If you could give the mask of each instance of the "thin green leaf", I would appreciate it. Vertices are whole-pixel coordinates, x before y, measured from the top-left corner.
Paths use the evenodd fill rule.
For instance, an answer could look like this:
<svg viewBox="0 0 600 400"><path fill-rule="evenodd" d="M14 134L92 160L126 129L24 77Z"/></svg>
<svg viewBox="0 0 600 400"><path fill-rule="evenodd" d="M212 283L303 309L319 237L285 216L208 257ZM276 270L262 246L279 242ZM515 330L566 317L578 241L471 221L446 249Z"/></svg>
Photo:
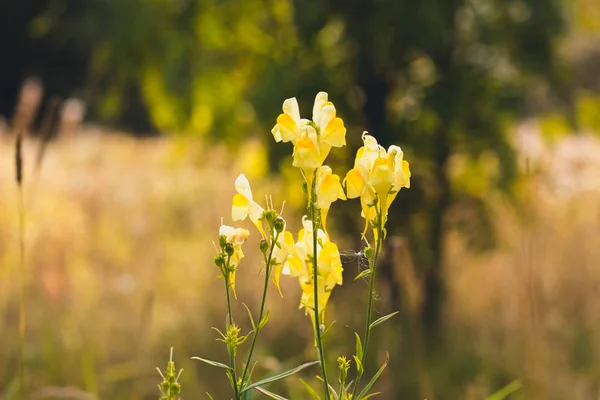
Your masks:
<svg viewBox="0 0 600 400"><path fill-rule="evenodd" d="M230 369L232 368L222 363L198 357L193 357L190 359L198 360L213 366L221 368L228 370L232 370Z"/></svg>
<svg viewBox="0 0 600 400"><path fill-rule="evenodd" d="M248 375L246 379L246 382L243 383L244 385L251 381L251 378L255 368L258 362L259 361L255 361L249 371Z"/></svg>
<svg viewBox="0 0 600 400"><path fill-rule="evenodd" d="M252 327L254 332L256 332L256 326L251 312L245 303L242 302L243 306L246 308Z"/></svg>
<svg viewBox="0 0 600 400"><path fill-rule="evenodd" d="M286 398L271 392L263 388L259 387L255 387L254 389L255 389L269 397L273 399L280 400L289 400Z"/></svg>
<svg viewBox="0 0 600 400"><path fill-rule="evenodd" d="M319 363L319 361L315 361L306 363L277 375L262 380L251 384L243 388L240 393L242 393L253 388L257 387L273 382L283 379L296 373L308 367Z"/></svg>
<svg viewBox="0 0 600 400"><path fill-rule="evenodd" d="M241 395L241 400L251 400L253 396L252 397L252 392L247 392Z"/></svg>
<svg viewBox="0 0 600 400"><path fill-rule="evenodd" d="M258 326L258 330L262 329L267 323L269 318L269 311L266 311L265 315L263 315L263 317L259 322Z"/></svg>
<svg viewBox="0 0 600 400"><path fill-rule="evenodd" d="M344 389L345 392L348 392L350 388L354 382L354 380L352 380L348 383L347 384Z"/></svg>
<svg viewBox="0 0 600 400"><path fill-rule="evenodd" d="M485 399L488 400L502 400L507 398L511 394L521 389L522 387L522 383L520 379L518 379L513 381L500 390Z"/></svg>
<svg viewBox="0 0 600 400"><path fill-rule="evenodd" d="M301 383L302 383L309 393L314 400L321 400L320 396L317 393L307 382L302 379L299 379Z"/></svg>
<svg viewBox="0 0 600 400"><path fill-rule="evenodd" d="M372 393L362 398L362 400L365 400L375 396L381 394L381 392L374 392L376 393Z"/></svg>
<svg viewBox="0 0 600 400"><path fill-rule="evenodd" d="M339 400L340 398L338 394L332 386L328 383L327 384L329 389L334 398L334 400ZM320 376L315 377L322 382L324 382L324 379Z"/></svg>
<svg viewBox="0 0 600 400"><path fill-rule="evenodd" d="M356 364L357 374L359 377L363 375L364 371L364 368L361 361L358 357L354 355L353 357L354 359Z"/></svg>
<svg viewBox="0 0 600 400"><path fill-rule="evenodd" d="M322 336L323 340L326 337L332 327L335 323L336 322L335 320L331 322L327 328L323 331Z"/></svg>
<svg viewBox="0 0 600 400"><path fill-rule="evenodd" d="M209 394L211 393L206 392L206 394L210 400L214 400L214 398Z"/></svg>
<svg viewBox="0 0 600 400"><path fill-rule="evenodd" d="M376 382L387 366L389 362L389 353L386 352L386 359L384 363L370 381L365 387L359 394L357 398L358 400L363 399L371 388Z"/></svg>
<svg viewBox="0 0 600 400"><path fill-rule="evenodd" d="M361 340L359 335L355 331L356 343L356 348L355 352L356 356L359 360L362 359L363 355L363 349Z"/></svg>
<svg viewBox="0 0 600 400"><path fill-rule="evenodd" d="M384 322L399 313L399 311L397 311L392 313L391 313L384 316L376 320L370 324L370 328L372 329L374 327Z"/></svg>
<svg viewBox="0 0 600 400"><path fill-rule="evenodd" d="M370 269L365 269L354 278L354 281L365 277L370 276Z"/></svg>

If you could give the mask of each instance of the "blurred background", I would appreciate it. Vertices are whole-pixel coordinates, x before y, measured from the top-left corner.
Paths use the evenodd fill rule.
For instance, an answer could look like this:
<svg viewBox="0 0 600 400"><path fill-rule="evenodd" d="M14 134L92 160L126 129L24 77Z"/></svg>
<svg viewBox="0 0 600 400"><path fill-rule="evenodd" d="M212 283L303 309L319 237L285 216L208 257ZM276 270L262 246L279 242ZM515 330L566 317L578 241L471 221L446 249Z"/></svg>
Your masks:
<svg viewBox="0 0 600 400"><path fill-rule="evenodd" d="M270 132L285 98L297 96L303 116L310 114L315 93L326 90L348 128L347 148L333 150L328 162L340 176L350 168L365 129L385 145L400 144L413 171L412 188L402 191L392 206L375 307L376 315L401 310L399 315L377 328L369 371L374 372L389 350L392 360L378 387L386 399L482 399L518 378L524 386L511 399L600 399L600 3L594 0L343 0L317 1L266 0L2 0L0 8L0 399L16 399L18 364L19 256L18 199L14 173L15 133L24 132L25 265L27 281L26 379L30 398L115 399L157 399L158 367L165 368L171 345L182 374L183 399L201 398L207 390L217 399L228 398L227 380L220 370L189 360L192 355L224 361L227 356L210 326L223 327L225 311L222 283L212 262L220 218L229 223L234 178L242 171L249 177L257 199L272 193L276 207L286 200L284 216L296 230L303 212L299 174L291 165L291 146L275 145ZM362 332L367 284L352 279L359 272L362 222L358 200L333 205L329 220L330 233L344 251L345 284L334 291L327 318L336 322L327 343L332 368L338 355L352 355L354 331ZM258 343L258 377L276 373L315 357L308 317L298 310L299 292L296 281L282 278L283 300L271 288L269 300L270 320ZM234 316L245 329L250 328L241 300L257 311L260 255L252 241L247 245ZM293 377L269 388L293 400L307 397ZM303 375L314 384L315 369Z"/></svg>

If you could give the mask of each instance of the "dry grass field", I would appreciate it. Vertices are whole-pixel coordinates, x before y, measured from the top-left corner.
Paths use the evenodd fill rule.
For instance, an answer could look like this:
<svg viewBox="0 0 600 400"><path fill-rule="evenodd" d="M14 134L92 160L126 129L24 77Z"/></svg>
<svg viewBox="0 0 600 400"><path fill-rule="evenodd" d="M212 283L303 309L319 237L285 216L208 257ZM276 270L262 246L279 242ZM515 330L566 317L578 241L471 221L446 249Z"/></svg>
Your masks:
<svg viewBox="0 0 600 400"><path fill-rule="evenodd" d="M234 178L243 170L251 180L255 193L272 193L277 205L287 192L281 178L267 177L263 146L251 140L237 152L191 139L159 138L141 140L86 128L72 139L49 143L40 169L36 169L37 140L25 140L25 259L27 286L26 378L31 388L31 398L115 399L154 399L159 378L155 366L165 367L170 346L174 346L176 363L185 370L182 377L184 399L199 399L205 391L222 392L227 382L219 371L190 360L195 354L218 360L226 356L209 327L222 324L225 313L222 283L212 262L217 231L222 216L228 223ZM445 310L447 359L431 369L412 359L396 360L395 373L418 368L422 373L421 389L426 394L428 385L443 385L446 399L482 399L506 379L523 379L527 386L517 399L595 399L600 397L600 158L597 139L581 135L542 144L542 149L520 155L528 161L527 174L518 182L516 200L511 202L491 190L488 197L498 231L498 246L491 252L473 255L457 232L448 231L445 275L451 292ZM0 399L9 400L16 389L19 243L13 141L3 138L0 142ZM312 357L311 330L297 304L298 290L294 281L282 279L284 299L271 292L268 305L272 316L258 346L262 368L277 371ZM249 245L240 275L239 298L252 307L258 303L258 251ZM413 266L403 261L394 266L406 286L414 284ZM349 290L333 298L332 315L342 316ZM401 339L391 327L381 339L385 345ZM341 321L336 328L350 341L352 334ZM386 393L393 393L394 376L383 381ZM242 304L234 306L240 321L247 322ZM297 216L300 212L289 200L285 213ZM293 387L289 388L291 399L302 398Z"/></svg>

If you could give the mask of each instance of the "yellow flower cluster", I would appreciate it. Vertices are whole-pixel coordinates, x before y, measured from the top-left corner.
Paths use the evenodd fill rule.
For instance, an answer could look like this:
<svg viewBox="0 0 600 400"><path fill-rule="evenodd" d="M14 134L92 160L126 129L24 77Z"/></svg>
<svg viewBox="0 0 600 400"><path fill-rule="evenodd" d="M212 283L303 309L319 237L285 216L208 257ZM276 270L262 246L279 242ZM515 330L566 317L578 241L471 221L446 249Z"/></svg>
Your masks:
<svg viewBox="0 0 600 400"><path fill-rule="evenodd" d="M317 290L319 317L321 325L324 320L324 314L331 292L336 284L341 286L343 269L337 245L331 241L326 230L326 220L331 204L339 199L346 199L339 176L333 173L331 168L323 164L332 147L341 147L345 145L346 129L341 118L337 117L334 104L328 100L328 93L320 92L316 96L313 108L312 120L301 118L296 98L286 99L283 104L283 112L277 119L277 124L271 129L276 142L292 142L294 146L293 157L293 165L301 170L306 182L309 200L319 213L318 224L303 217L303 228L299 233L293 248L288 247L288 256L283 268L285 274L298 278L302 291L300 306L310 315L314 326L315 314L315 284ZM314 278L315 257L317 270L317 283ZM317 236L316 250L313 238L315 232Z"/></svg>
<svg viewBox="0 0 600 400"><path fill-rule="evenodd" d="M336 109L332 102L328 101L328 93L320 92L316 96L313 108L313 115L311 120L301 118L296 98L291 98L284 101L283 106L283 112L277 119L277 123L271 131L276 142L292 142L294 146L293 159L293 165L301 169L310 186L312 176L315 170L322 165L332 147L343 147L346 143L345 139L346 131L342 119L336 116Z"/></svg>
<svg viewBox="0 0 600 400"><path fill-rule="evenodd" d="M284 266L284 273L297 278L302 290L300 308L304 308L314 322L315 315L314 311L314 283L313 274L315 249L313 239L313 223L304 216L303 221L303 226L298 235L297 241ZM322 230L318 228L316 253L317 263L317 281L319 320L323 323L325 309L331 293L335 285L341 285L343 269L338 248L335 243L331 242L327 234Z"/></svg>
<svg viewBox="0 0 600 400"><path fill-rule="evenodd" d="M364 132L362 137L364 144L357 152L353 169L348 172L344 181L348 198L360 197L362 211L361 216L366 219L364 235L370 222L373 227L373 231L376 241L378 234L378 224L382 231L386 223L388 210L392 202L401 188L409 188L411 175L408 162L403 159L403 153L400 147L393 145L386 151L383 147L378 144L376 139Z"/></svg>
<svg viewBox="0 0 600 400"><path fill-rule="evenodd" d="M300 304L314 321L315 315L314 291L316 286L318 298L319 319L322 323L329 298L334 286L342 284L342 265L337 245L331 241L326 228L327 215L332 203L340 199L360 197L362 216L366 221L364 235L370 223L376 240L384 228L389 207L401 188L410 186L410 172L408 162L403 159L403 153L399 146L390 146L388 150L379 145L374 137L364 133L362 137L364 144L357 152L353 169L347 173L342 185L341 179L324 162L333 147L343 147L346 143L346 129L341 118L337 117L335 105L328 100L328 94L320 91L315 98L311 120L301 118L297 100L293 97L283 102L283 113L278 116L276 124L271 131L276 142L290 142L294 145L293 156L293 165L301 170L306 182L310 209L315 212L311 220L305 216L302 227L295 242L293 235L285 230L285 222L269 206L266 210L254 200L248 179L242 174L235 181L236 193L232 201L232 219L237 222L249 218L259 231L264 239L273 239L277 245L273 248L271 278L280 293L280 277L282 273L298 278L302 291ZM235 250L230 261L236 266L243 255L240 240L247 236L247 231L234 234L231 227L222 227L222 234L232 238ZM230 277L233 288L236 277L234 273ZM315 253L317 269L315 282L314 267ZM316 250L313 238L314 233L317 237ZM274 222L280 218L279 225Z"/></svg>

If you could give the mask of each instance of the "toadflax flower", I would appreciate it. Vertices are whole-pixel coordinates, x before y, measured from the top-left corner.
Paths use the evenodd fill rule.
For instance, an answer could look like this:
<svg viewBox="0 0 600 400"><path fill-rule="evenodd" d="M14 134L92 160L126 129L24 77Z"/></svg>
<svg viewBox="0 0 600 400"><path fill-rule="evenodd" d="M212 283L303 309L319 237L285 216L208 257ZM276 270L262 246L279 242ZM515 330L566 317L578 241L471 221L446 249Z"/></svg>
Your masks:
<svg viewBox="0 0 600 400"><path fill-rule="evenodd" d="M219 242L221 246L222 254L222 265L220 265L224 274L226 274L233 292L236 296L235 287L235 273L240 262L244 255L242 251L242 246L247 240L249 236L249 231L242 228L236 228L222 224L219 230Z"/></svg>
<svg viewBox="0 0 600 400"><path fill-rule="evenodd" d="M278 116L276 124L271 131L276 142L292 142L294 146L293 165L301 169L304 173L307 179L311 179L314 170L323 164L332 147L341 147L346 144L345 140L346 130L342 119L336 116L336 109L332 102L328 101L328 94L320 91L316 96L313 108L313 116L311 120L301 118L296 98L286 99L283 104L283 113Z"/></svg>
<svg viewBox="0 0 600 400"><path fill-rule="evenodd" d="M316 175L315 188L317 200L315 204L321 213L321 224L325 232L327 232L326 227L326 218L331 204L339 199L346 200L346 198L338 175L334 174L329 166L322 166L317 169Z"/></svg>
<svg viewBox="0 0 600 400"><path fill-rule="evenodd" d="M242 221L249 217L250 219L261 233L264 239L266 237L261 220L264 213L264 209L259 204L254 201L250 185L248 180L244 174L240 174L235 182L235 188L238 193L233 197L232 204L232 219L235 221Z"/></svg>
<svg viewBox="0 0 600 400"><path fill-rule="evenodd" d="M300 308L304 308L314 322L315 317L314 310L314 278L313 273L314 269L313 225L311 221L304 217L303 226L298 235L298 240L294 247L293 253L288 257L287 264L284 268L284 273L298 278L302 291ZM343 269L339 252L337 245L331 241L326 233L318 228L317 235L317 285L319 305L319 320L323 323L326 306L331 293L335 285L341 285Z"/></svg>
<svg viewBox="0 0 600 400"><path fill-rule="evenodd" d="M362 216L366 219L365 234L369 223L375 224L379 212L381 216L381 229L385 224L389 207L400 189L410 187L410 174L409 163L403 159L403 153L400 147L392 145L387 151L379 145L374 137L364 132L362 138L365 145L357 151L354 167L347 174L344 180L347 197L352 198L360 197L362 210ZM373 234L377 237L378 232L375 228Z"/></svg>

